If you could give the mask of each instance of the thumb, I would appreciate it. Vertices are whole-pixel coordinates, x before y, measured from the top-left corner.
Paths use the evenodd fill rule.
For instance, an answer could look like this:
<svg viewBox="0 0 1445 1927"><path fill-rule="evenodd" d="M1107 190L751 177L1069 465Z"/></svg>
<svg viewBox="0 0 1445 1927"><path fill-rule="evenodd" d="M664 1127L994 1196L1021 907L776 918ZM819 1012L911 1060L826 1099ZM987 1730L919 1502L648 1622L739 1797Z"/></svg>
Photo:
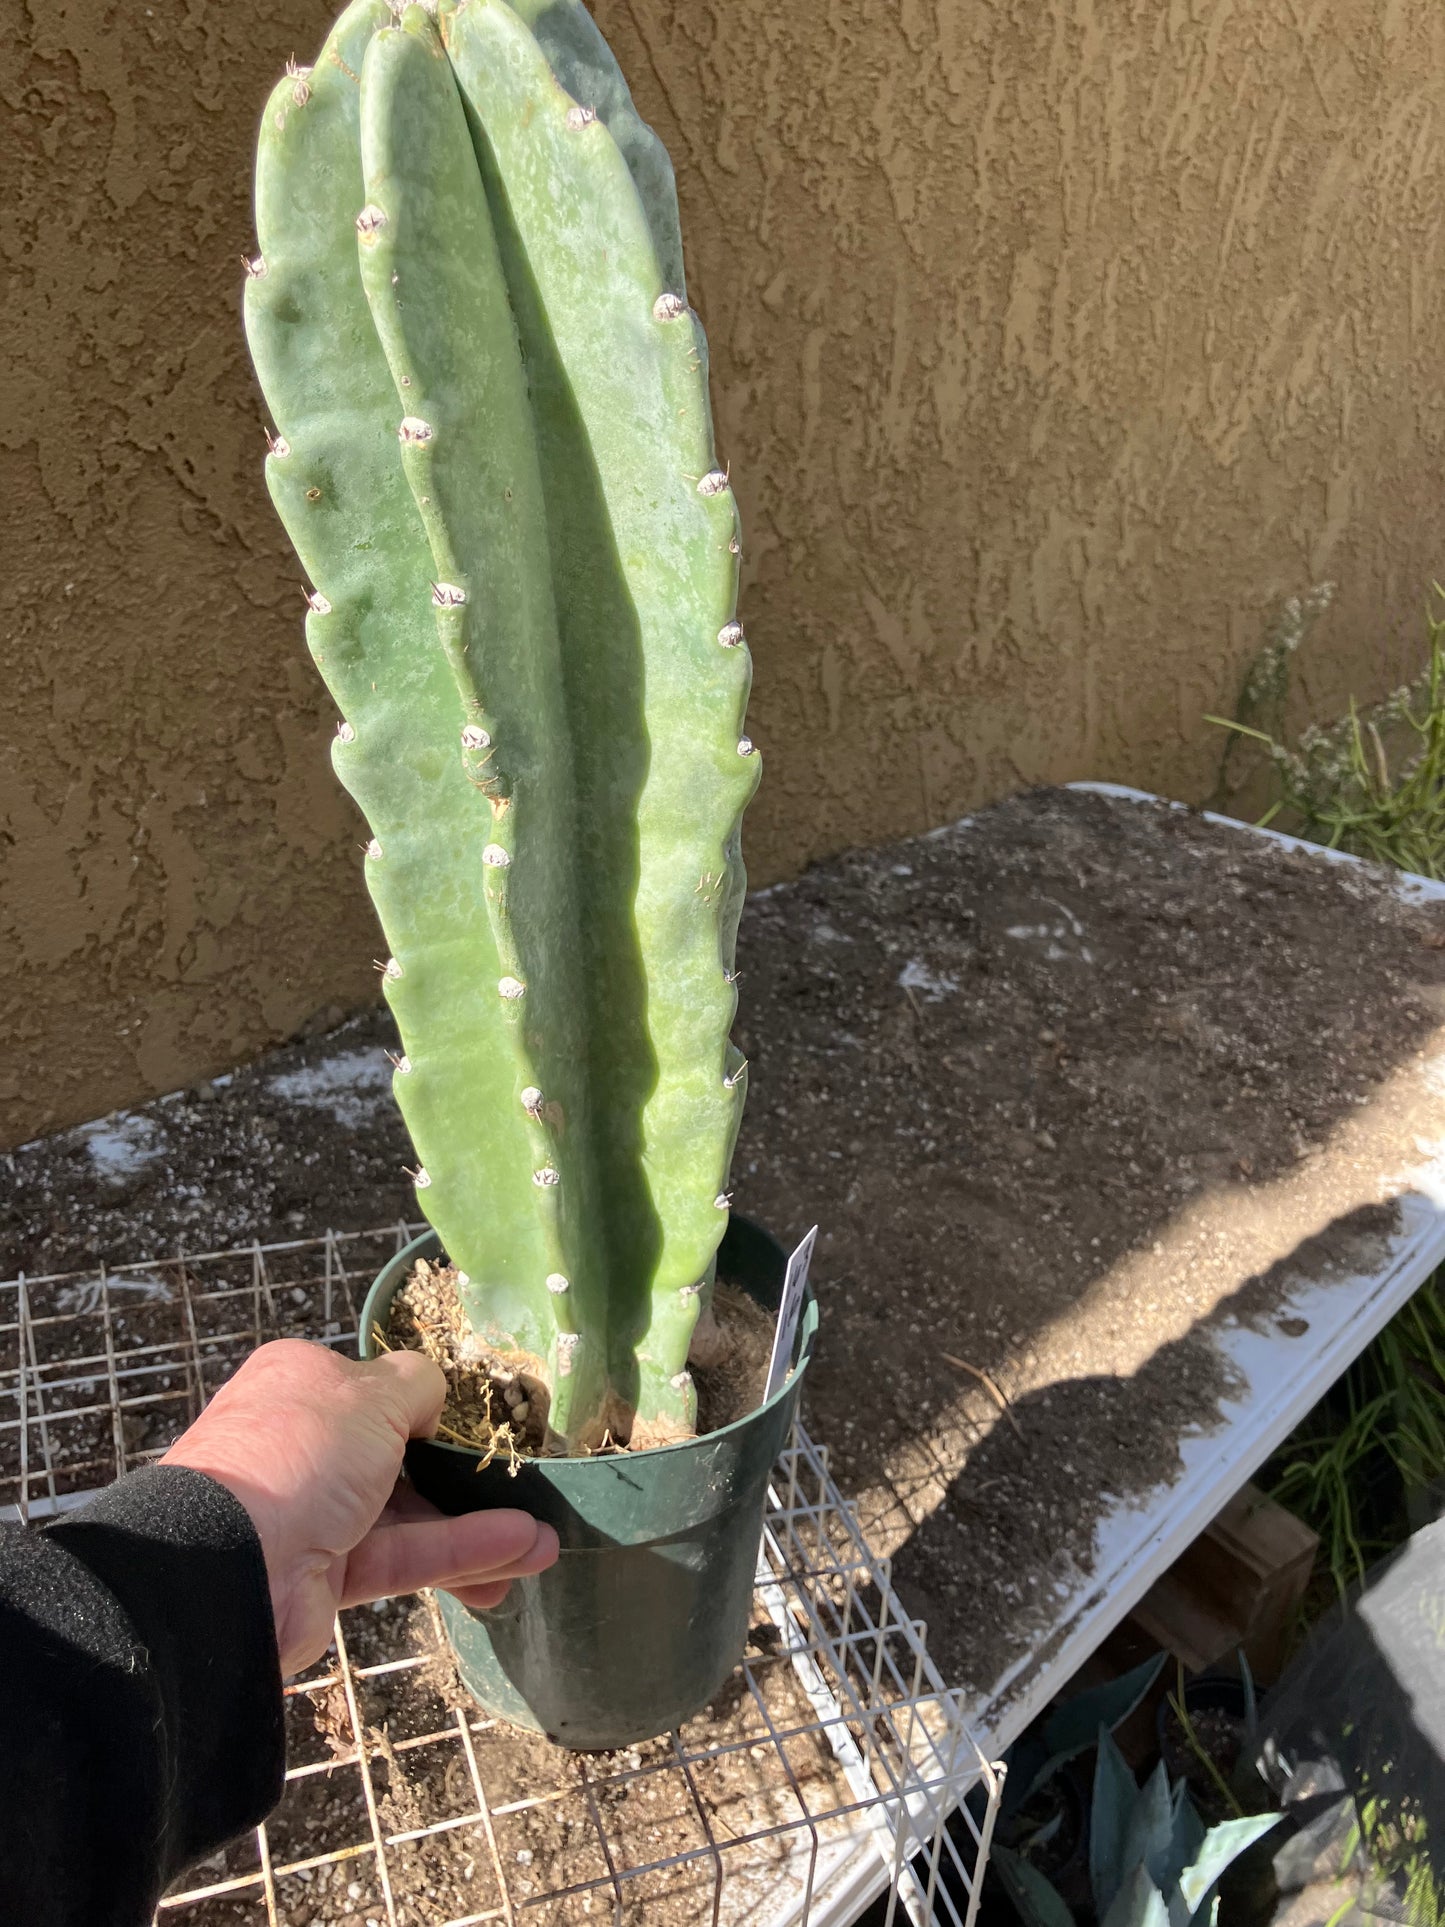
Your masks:
<svg viewBox="0 0 1445 1927"><path fill-rule="evenodd" d="M438 1515L381 1523L348 1556L341 1607L432 1586L446 1587L449 1582L504 1580L544 1570L558 1558L556 1531L525 1513L510 1508L450 1517Z"/></svg>
<svg viewBox="0 0 1445 1927"><path fill-rule="evenodd" d="M353 1377L366 1381L366 1395L406 1440L435 1434L448 1390L443 1372L434 1361L415 1351L400 1350L351 1365Z"/></svg>

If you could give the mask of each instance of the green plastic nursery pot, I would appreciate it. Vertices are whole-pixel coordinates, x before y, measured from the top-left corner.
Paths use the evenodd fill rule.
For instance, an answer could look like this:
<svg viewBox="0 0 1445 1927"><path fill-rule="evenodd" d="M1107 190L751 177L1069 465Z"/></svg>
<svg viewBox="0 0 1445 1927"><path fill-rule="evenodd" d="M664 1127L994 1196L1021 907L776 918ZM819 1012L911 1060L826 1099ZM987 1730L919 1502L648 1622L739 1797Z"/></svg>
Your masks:
<svg viewBox="0 0 1445 1927"><path fill-rule="evenodd" d="M697 1712L725 1682L744 1649L770 1471L789 1433L818 1322L811 1293L801 1316L790 1379L762 1407L719 1431L675 1445L606 1457L525 1461L514 1477L500 1461L478 1468L475 1451L437 1440L413 1441L406 1454L407 1473L418 1492L448 1514L498 1507L520 1507L556 1528L562 1553L549 1571L513 1582L500 1608L475 1612L444 1593L438 1599L461 1677L484 1711L578 1750L612 1749L664 1733ZM780 1301L786 1260L778 1244L759 1228L734 1216L719 1252L719 1275L774 1311ZM378 1276L365 1301L361 1323L361 1355L375 1355L371 1336L418 1257L434 1255L440 1242L430 1231L397 1254Z"/></svg>

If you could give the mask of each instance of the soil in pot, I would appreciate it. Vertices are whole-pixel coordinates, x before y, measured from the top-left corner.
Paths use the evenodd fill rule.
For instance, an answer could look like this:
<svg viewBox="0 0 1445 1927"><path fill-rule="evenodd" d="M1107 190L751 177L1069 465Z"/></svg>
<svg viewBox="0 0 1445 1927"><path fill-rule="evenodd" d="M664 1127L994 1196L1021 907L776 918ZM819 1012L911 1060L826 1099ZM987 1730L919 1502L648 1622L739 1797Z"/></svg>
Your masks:
<svg viewBox="0 0 1445 1927"><path fill-rule="evenodd" d="M1088 1836L1087 1796L1077 1777L1065 1768L1036 1790L1009 1820L1007 1830L999 1832L1001 1843L1014 1849L1058 1886L1068 1871L1081 1867Z"/></svg>
<svg viewBox="0 0 1445 1927"><path fill-rule="evenodd" d="M403 1289L393 1299L382 1342L387 1349L418 1349L441 1366L448 1387L438 1435L455 1443L473 1446L487 1457L540 1456L546 1454L545 1392L534 1372L535 1361L489 1348L469 1329L457 1290L454 1266L419 1257ZM698 1436L706 1435L748 1415L762 1403L774 1334L774 1318L746 1292L721 1281L715 1291L707 1363L694 1359L690 1367L698 1395ZM636 1431L630 1441L617 1441L614 1449L641 1448L657 1442Z"/></svg>
<svg viewBox="0 0 1445 1927"><path fill-rule="evenodd" d="M1187 1733L1173 1702L1178 1697L1172 1693L1160 1706L1159 1731L1161 1757L1172 1782L1186 1781L1195 1805L1207 1826L1236 1817L1237 1809L1219 1784L1229 1785L1244 1752L1248 1737L1244 1690L1241 1682L1227 1678L1195 1681L1186 1686L1184 1704L1189 1726Z"/></svg>

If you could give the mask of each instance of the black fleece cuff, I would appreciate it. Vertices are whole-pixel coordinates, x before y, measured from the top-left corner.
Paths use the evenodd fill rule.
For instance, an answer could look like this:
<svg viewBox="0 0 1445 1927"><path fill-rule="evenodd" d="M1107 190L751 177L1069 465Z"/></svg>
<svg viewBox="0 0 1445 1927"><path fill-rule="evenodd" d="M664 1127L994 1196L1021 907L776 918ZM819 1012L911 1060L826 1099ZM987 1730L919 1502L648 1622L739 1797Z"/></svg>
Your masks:
<svg viewBox="0 0 1445 1927"><path fill-rule="evenodd" d="M121 1601L145 1649L165 1712L170 1768L166 1836L168 1869L176 1871L262 1819L279 1800L285 1776L281 1681L267 1574L254 1524L241 1502L219 1482L187 1468L158 1466L137 1471L49 1529L48 1536L83 1561Z"/></svg>
<svg viewBox="0 0 1445 1927"><path fill-rule="evenodd" d="M219 1483L189 1469L156 1466L131 1475L45 1530L0 1526L0 1651L10 1675L0 1706L0 1921L109 1927L140 1927L175 1874L263 1818L281 1796L284 1768L281 1684L267 1579L259 1542L244 1506Z"/></svg>

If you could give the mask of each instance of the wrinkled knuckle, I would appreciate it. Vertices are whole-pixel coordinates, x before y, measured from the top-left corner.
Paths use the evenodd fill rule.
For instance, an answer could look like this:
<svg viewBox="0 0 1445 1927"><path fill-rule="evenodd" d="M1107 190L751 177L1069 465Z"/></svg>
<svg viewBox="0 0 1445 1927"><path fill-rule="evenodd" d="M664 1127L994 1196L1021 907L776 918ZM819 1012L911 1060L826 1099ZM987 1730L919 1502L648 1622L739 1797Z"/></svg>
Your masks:
<svg viewBox="0 0 1445 1927"><path fill-rule="evenodd" d="M304 1340L278 1339L266 1343L257 1348L243 1363L241 1369L253 1378L291 1370L296 1362L295 1355L298 1348L304 1349Z"/></svg>
<svg viewBox="0 0 1445 1927"><path fill-rule="evenodd" d="M290 1364L302 1361L315 1361L329 1359L331 1355L328 1349L311 1341L293 1337L286 1337L269 1341L259 1348L255 1356L259 1358L268 1358L276 1362Z"/></svg>

